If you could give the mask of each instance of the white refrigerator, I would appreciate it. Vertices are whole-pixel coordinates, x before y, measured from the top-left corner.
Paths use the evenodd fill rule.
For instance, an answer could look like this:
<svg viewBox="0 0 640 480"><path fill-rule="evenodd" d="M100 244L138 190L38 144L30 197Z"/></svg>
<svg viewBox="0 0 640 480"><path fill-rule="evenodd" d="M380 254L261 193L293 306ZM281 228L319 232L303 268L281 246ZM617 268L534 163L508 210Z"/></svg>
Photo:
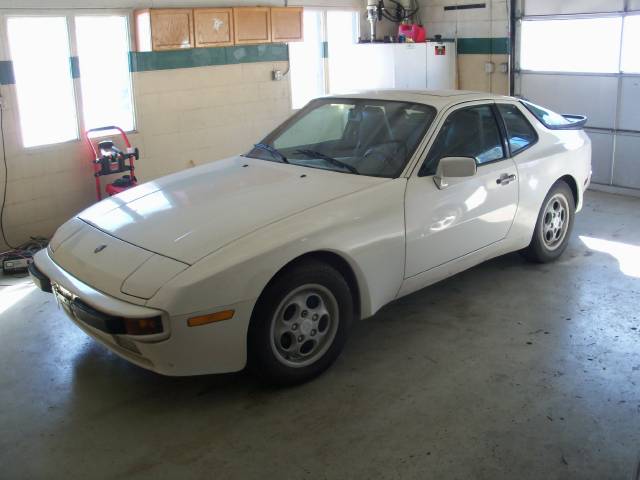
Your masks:
<svg viewBox="0 0 640 480"><path fill-rule="evenodd" d="M454 42L427 42L425 43L369 43L355 44L341 50L338 54L341 58L336 62L343 70L340 75L339 85L330 85L331 93L343 93L360 90L393 89L456 89L456 69L455 46Z"/></svg>

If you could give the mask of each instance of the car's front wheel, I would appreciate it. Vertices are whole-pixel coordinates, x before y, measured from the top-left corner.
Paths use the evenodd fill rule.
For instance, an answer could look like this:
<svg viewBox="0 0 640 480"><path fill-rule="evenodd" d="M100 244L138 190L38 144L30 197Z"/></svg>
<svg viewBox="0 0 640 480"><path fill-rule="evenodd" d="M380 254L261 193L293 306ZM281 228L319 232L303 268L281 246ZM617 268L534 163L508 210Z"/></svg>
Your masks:
<svg viewBox="0 0 640 480"><path fill-rule="evenodd" d="M333 267L316 260L309 260L294 265L277 276L267 287L257 302L248 332L248 362L251 369L268 382L283 385L299 383L317 376L330 366L340 353L344 345L353 316L353 302L349 286L342 275Z"/></svg>
<svg viewBox="0 0 640 480"><path fill-rule="evenodd" d="M529 260L540 263L546 263L557 259L566 249L573 226L575 211L575 204L573 194L569 186L563 181L558 181L551 188L544 200L538 217L531 243L523 252L524 256Z"/></svg>

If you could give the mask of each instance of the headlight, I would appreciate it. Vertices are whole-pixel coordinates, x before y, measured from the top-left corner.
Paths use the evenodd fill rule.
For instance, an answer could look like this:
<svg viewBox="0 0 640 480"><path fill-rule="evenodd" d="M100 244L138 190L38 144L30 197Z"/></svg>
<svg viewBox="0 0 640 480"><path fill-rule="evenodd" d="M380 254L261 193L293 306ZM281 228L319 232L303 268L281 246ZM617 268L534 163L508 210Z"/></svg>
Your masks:
<svg viewBox="0 0 640 480"><path fill-rule="evenodd" d="M49 243L49 248L54 252L61 244L72 236L80 230L85 224L83 221L76 217L75 217L64 223L54 234Z"/></svg>
<svg viewBox="0 0 640 480"><path fill-rule="evenodd" d="M163 329L162 320L160 316L148 318L127 318L106 314L94 309L82 302L76 299L71 302L70 309L75 317L80 321L92 327L109 334L144 335L149 335L162 333Z"/></svg>

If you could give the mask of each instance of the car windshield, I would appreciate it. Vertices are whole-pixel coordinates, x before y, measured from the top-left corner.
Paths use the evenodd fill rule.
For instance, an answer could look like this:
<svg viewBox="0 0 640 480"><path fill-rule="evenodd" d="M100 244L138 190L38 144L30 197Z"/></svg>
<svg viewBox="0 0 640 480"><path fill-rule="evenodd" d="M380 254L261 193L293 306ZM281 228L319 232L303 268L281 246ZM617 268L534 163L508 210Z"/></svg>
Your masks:
<svg viewBox="0 0 640 480"><path fill-rule="evenodd" d="M245 156L261 159L335 171L351 174L393 178L400 175L435 117L437 111L431 106L406 102L363 99L323 98L311 102L249 151Z"/></svg>

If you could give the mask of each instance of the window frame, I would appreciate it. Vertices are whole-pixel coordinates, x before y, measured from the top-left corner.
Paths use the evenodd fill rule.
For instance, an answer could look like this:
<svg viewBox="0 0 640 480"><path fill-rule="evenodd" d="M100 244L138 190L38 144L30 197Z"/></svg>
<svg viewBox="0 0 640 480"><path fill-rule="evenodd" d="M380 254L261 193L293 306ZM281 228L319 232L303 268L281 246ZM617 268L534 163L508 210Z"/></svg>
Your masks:
<svg viewBox="0 0 640 480"><path fill-rule="evenodd" d="M463 103L454 105L445 111L433 134L425 151L423 160L417 167L417 177L430 177L434 176L440 159L428 170L424 171L429 154L443 129L448 118L453 114L461 110L485 106L489 107L496 123L504 155L502 158L480 163L475 159L477 168L479 169L485 166L504 161L512 158L506 134L506 130L501 115L497 109L496 102L492 100L478 100L476 101Z"/></svg>
<svg viewBox="0 0 640 480"><path fill-rule="evenodd" d="M622 67L625 21L627 17L636 16L640 16L640 11L636 10L623 10L625 11L575 14L567 14L533 15L526 15L518 19L517 23L513 56L514 64L513 73L556 74L582 76L586 75L602 77L636 77L640 76L640 72L623 71ZM525 69L521 67L522 45L522 22L529 21L545 21L600 18L613 18L621 18L621 31L619 41L619 52L617 64L618 68L613 72L591 72L558 70L537 70Z"/></svg>
<svg viewBox="0 0 640 480"><path fill-rule="evenodd" d="M640 17L640 10L626 12L623 16L621 38L619 66L619 74L626 76L640 76L640 70L636 71L627 71L623 70L623 64L625 40L625 30L626 22L627 18L632 17Z"/></svg>
<svg viewBox="0 0 640 480"><path fill-rule="evenodd" d="M82 16L120 16L126 18L127 26L129 52L134 51L133 19L133 12L129 9L116 8L100 9L49 9L0 9L0 58L5 60L12 61L9 45L7 19L14 17L64 17L66 21L69 44L69 68L71 68L71 58L79 59L77 45L75 17ZM17 133L19 138L17 147L23 151L35 151L61 147L75 143L82 143L84 139L84 133L86 129L82 97L81 77L72 77L72 82L77 124L77 137L69 140L33 146L25 146L20 124L20 109L16 99L15 110L15 118L17 125ZM129 72L132 100L133 129L125 133L138 133L138 128L135 88L132 72Z"/></svg>
<svg viewBox="0 0 640 480"><path fill-rule="evenodd" d="M530 120L528 118L520 102L507 102L502 101L498 102L494 102L495 108L500 120L499 121L505 141L509 154L509 158L513 158L523 152L527 150L538 143L540 138L537 130ZM535 140L530 143L525 147L514 153L509 142L509 136L505 121L498 107L500 105L509 105L515 107L521 114L523 118L532 129L535 135Z"/></svg>
<svg viewBox="0 0 640 480"><path fill-rule="evenodd" d="M518 71L540 73L542 72L547 73L552 72L566 74L584 74L600 76L603 75L615 75L620 72L620 63L622 48L622 31L624 27L624 15L608 13L601 13L599 14L566 14L524 17L520 19L518 27L519 45L518 66L517 64ZM539 69L531 68L521 68L523 53L523 27L525 23L535 23L564 21L581 20L587 21L592 20L604 20L606 19L615 19L620 20L620 35L618 36L617 69L610 71L584 70L559 70L544 68Z"/></svg>

